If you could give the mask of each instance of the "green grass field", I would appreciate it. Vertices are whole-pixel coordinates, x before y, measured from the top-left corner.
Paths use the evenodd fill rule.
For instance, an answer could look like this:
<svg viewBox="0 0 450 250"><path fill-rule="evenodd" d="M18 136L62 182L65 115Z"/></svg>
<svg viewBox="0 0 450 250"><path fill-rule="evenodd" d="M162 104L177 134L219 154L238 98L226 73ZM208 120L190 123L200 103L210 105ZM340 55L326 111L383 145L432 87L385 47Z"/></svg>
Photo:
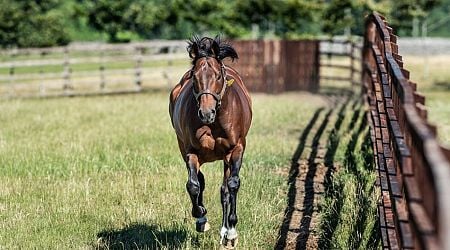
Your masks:
<svg viewBox="0 0 450 250"><path fill-rule="evenodd" d="M219 194L222 168L219 163L205 165L204 170L207 182L206 203L213 230L204 234L197 234L194 229L194 221L191 217L189 200L185 189L186 171L178 150L176 140L170 124L167 108L167 93L61 99L0 101L0 121L2 125L0 132L0 211L0 247L5 248L76 248L95 247L100 236L111 238L113 243L123 242L131 246L134 240L138 246L177 248L199 247L204 249L217 248L221 212ZM239 199L239 221L240 247L270 248L274 244L285 204L285 177L279 173L289 162L296 139L296 132L306 123L306 119L320 103L302 102L302 94L287 94L280 96L255 95L254 100L255 115L242 172L242 186Z"/></svg>
<svg viewBox="0 0 450 250"><path fill-rule="evenodd" d="M450 55L444 55L425 57L405 55L403 59L406 68L411 72L410 77L413 82L417 83L419 92L423 93L427 99L425 104L428 108L429 113L428 114L430 122L438 126L438 137L441 143L450 148L450 105L449 101L450 95L450 72L448 69L448 65L450 62Z"/></svg>
<svg viewBox="0 0 450 250"><path fill-rule="evenodd" d="M206 189L205 198L212 230L204 234L195 233L194 220L190 215L190 202L185 189L186 171L177 147L176 139L168 117L168 94L165 90L148 93L132 95L63 98L0 100L0 249L98 248L103 249L141 248L172 249L217 249L221 216L219 192L223 170L219 162L205 165ZM325 88L318 94L297 92L275 95L253 94L254 116L241 176L242 184L239 195L239 248L244 249L274 249L287 204L288 180L287 173L301 134L317 110L338 108L329 105L330 92L340 89ZM321 236L318 243L322 248L365 249L377 246L375 203L378 194L375 189L367 134L362 107L352 100L353 105L349 105L340 113L334 112L324 134L327 151L325 163L336 165L336 171L327 182L320 208L320 221L317 234ZM420 77L421 60L405 56L405 65L411 72L411 78L419 84L419 90L426 95L430 121L438 124L440 140L450 145L450 112L448 103L450 75L439 57L430 59L430 77ZM329 151L332 157L326 158Z"/></svg>
<svg viewBox="0 0 450 250"><path fill-rule="evenodd" d="M175 135L171 127L167 110L168 92L160 92L133 95L40 99L20 99L0 101L0 156L0 248L10 249L87 248L127 248L190 249L218 249L221 208L219 194L223 168L219 162L205 165L206 189L205 198L212 229L204 234L195 233L194 220L190 215L190 202L185 189L186 171L178 150ZM253 94L254 120L248 139L248 145L241 174L242 184L239 195L239 248L244 249L274 249L286 205L288 184L286 174L300 134L316 110L327 105L326 97L299 92L276 95ZM345 154L344 144L336 155ZM350 118L346 118L344 124L349 127ZM336 157L336 163L343 158Z"/></svg>

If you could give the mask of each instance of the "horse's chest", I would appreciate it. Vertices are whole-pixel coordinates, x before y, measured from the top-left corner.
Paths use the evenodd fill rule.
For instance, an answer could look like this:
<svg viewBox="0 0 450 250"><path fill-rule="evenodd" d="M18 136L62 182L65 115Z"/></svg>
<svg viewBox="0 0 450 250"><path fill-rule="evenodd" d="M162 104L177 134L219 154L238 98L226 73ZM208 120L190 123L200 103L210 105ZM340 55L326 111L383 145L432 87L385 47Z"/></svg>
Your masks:
<svg viewBox="0 0 450 250"><path fill-rule="evenodd" d="M203 126L198 129L197 130L195 135L196 141L194 144L198 144L194 146L196 146L202 155L210 161L215 159L220 158L229 150L229 144L226 138L226 136L211 130L208 126Z"/></svg>

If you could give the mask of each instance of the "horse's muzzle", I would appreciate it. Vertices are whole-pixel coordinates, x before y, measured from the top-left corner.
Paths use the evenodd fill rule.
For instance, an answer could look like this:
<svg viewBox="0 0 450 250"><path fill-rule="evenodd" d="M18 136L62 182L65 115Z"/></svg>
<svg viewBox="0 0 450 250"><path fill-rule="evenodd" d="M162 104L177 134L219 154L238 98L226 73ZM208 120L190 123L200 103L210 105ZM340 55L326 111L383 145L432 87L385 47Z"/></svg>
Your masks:
<svg viewBox="0 0 450 250"><path fill-rule="evenodd" d="M199 109L198 112L198 116L201 121L205 124L212 124L215 120L216 114L216 110L214 109Z"/></svg>

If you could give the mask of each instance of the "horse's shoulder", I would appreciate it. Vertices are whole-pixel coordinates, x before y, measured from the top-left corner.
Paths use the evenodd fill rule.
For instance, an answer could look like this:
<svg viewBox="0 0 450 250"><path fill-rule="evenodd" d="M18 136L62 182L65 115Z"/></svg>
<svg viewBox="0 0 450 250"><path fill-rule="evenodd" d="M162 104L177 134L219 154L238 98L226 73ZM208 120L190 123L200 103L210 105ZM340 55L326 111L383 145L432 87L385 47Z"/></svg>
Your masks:
<svg viewBox="0 0 450 250"><path fill-rule="evenodd" d="M190 81L191 76L191 72L190 70L186 72L180 80L178 84L174 86L174 87L171 92L170 96L170 100L172 103L176 101L181 92L185 89L188 84L185 84Z"/></svg>

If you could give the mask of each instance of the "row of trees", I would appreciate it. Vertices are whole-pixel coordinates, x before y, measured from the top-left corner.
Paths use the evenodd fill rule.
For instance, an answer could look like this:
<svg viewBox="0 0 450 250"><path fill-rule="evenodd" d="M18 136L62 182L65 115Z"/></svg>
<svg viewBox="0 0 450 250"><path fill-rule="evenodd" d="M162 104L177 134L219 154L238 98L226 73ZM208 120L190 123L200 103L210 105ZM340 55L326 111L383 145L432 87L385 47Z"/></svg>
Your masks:
<svg viewBox="0 0 450 250"><path fill-rule="evenodd" d="M306 0L232 0L228 1L206 0L83 0L29 0L25 1L9 0L0 0L0 42L2 46L39 47L65 44L72 40L106 39L111 42L121 42L133 39L185 39L193 34L220 33L232 38L247 38L252 36L267 37L294 38L327 34L331 35L349 33L362 35L363 30L363 16L374 9L389 17L391 23L404 32L410 32L412 20L425 17L430 10L448 0L325 0L314 1Z"/></svg>

